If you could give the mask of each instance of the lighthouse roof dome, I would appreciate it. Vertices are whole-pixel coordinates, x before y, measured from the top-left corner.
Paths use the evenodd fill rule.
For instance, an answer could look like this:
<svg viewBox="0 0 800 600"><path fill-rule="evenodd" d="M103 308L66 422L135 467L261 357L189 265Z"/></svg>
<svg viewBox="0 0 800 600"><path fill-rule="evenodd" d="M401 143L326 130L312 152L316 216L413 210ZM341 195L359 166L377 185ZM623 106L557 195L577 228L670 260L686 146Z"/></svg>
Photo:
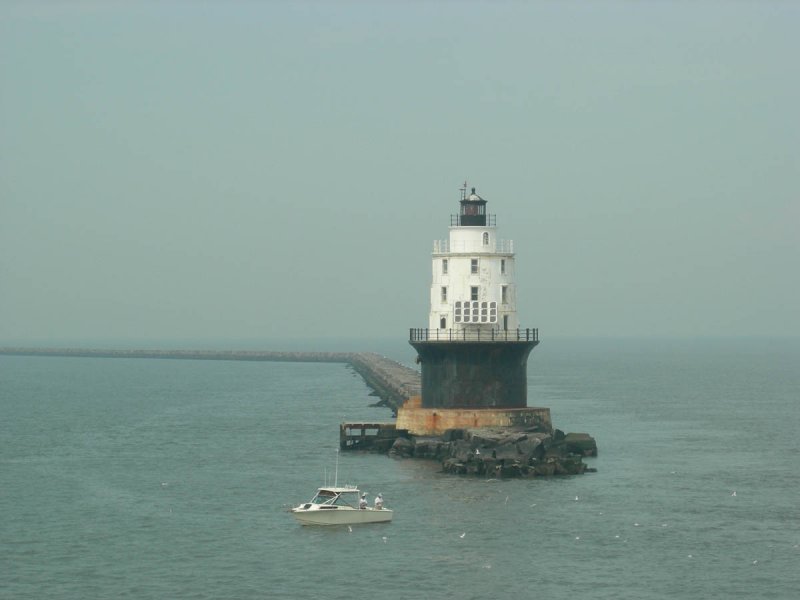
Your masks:
<svg viewBox="0 0 800 600"><path fill-rule="evenodd" d="M483 201L483 197L482 199L475 191L475 187L471 188L471 193L467 198L467 200L475 202L476 201Z"/></svg>

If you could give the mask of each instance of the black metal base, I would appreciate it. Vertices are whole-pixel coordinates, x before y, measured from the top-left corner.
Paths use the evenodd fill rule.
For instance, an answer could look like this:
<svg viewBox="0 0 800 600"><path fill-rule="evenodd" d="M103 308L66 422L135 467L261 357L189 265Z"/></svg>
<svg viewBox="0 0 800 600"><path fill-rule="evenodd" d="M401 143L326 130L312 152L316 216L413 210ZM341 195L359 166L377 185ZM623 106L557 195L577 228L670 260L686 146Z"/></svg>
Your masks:
<svg viewBox="0 0 800 600"><path fill-rule="evenodd" d="M416 349L421 363L422 408L523 408L527 406L527 358L533 348L539 343L535 341L469 342L411 341L411 345Z"/></svg>

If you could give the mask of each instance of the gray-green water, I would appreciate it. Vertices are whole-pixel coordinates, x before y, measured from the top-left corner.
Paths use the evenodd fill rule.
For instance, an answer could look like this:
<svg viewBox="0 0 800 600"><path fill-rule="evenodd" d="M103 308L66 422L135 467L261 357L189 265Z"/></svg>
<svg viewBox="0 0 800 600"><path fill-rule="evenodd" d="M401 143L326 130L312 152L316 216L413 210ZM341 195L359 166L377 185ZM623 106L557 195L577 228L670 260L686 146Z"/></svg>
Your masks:
<svg viewBox="0 0 800 600"><path fill-rule="evenodd" d="M600 457L590 461L598 473L566 478L495 481L442 476L434 465L373 455L341 454L339 480L359 484L371 494L382 492L396 515L392 524L344 528L301 528L285 509L309 497L334 465L339 421L390 417L387 410L374 407L362 380L343 365L64 358L0 357L0 599L168 598L500 598L796 598L800 583L800 437L800 343L796 340L695 341L691 340L545 340L529 361L529 404L550 406L556 426L567 431L588 431L598 439ZM384 352L407 363L411 356L403 343Z"/></svg>

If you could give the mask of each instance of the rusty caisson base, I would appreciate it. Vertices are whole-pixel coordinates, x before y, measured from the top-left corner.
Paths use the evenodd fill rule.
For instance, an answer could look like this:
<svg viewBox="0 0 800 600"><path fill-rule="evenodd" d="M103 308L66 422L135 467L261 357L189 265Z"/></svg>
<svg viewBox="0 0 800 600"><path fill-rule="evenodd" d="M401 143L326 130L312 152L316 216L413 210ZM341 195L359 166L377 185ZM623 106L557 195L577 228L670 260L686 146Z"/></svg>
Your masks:
<svg viewBox="0 0 800 600"><path fill-rule="evenodd" d="M398 430L405 430L414 435L440 435L451 429L469 429L485 427L517 427L534 428L538 431L549 433L553 431L549 408L538 408L532 407L514 408L426 408L422 406L421 397L417 396L411 398L398 410L396 426Z"/></svg>

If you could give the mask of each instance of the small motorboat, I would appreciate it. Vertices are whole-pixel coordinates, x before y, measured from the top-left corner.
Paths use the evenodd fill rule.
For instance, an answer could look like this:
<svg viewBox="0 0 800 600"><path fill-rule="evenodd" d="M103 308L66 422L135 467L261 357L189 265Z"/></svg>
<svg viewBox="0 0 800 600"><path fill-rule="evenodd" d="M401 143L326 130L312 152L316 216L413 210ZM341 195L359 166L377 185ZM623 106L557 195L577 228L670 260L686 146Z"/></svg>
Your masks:
<svg viewBox="0 0 800 600"><path fill-rule="evenodd" d="M354 486L335 487L319 487L313 499L290 510L293 515L302 525L347 525L368 523L387 522L392 521L393 511L382 506L372 507L365 506L365 502L360 503L361 497L359 489Z"/></svg>

